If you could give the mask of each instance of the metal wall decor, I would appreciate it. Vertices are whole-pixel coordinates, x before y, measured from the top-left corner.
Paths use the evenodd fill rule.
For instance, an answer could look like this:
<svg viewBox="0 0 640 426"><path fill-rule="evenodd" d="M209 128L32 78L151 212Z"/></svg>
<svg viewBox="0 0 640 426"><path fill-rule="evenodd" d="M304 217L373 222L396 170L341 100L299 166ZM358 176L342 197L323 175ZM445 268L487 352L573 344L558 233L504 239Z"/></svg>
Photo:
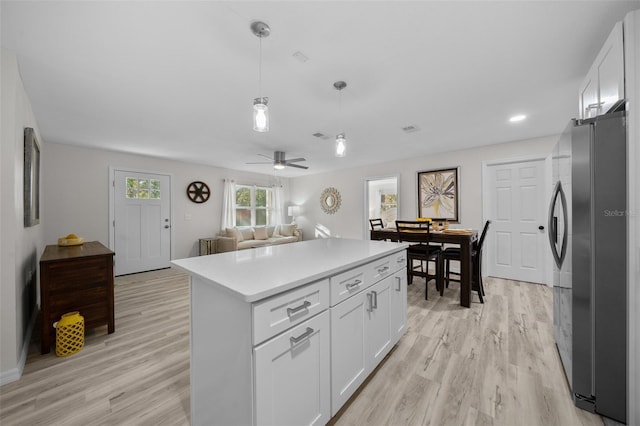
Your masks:
<svg viewBox="0 0 640 426"><path fill-rule="evenodd" d="M337 189L333 187L325 188L320 197L320 204L323 211L327 214L333 214L337 212L340 207L341 203L341 196Z"/></svg>
<svg viewBox="0 0 640 426"><path fill-rule="evenodd" d="M209 188L207 184L203 182L199 181L194 181L189 184L186 191L189 198L192 202L197 203L202 203L206 202L209 198L211 193Z"/></svg>

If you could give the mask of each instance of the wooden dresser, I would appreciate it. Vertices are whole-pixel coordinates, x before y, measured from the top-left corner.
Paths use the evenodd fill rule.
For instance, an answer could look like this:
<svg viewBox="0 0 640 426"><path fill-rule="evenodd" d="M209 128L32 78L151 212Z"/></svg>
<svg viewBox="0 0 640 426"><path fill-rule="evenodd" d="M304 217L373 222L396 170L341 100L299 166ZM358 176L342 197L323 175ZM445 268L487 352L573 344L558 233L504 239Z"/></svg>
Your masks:
<svg viewBox="0 0 640 426"><path fill-rule="evenodd" d="M115 331L114 310L114 293L113 252L99 242L95 241L76 246L64 247L53 245L46 246L40 262L41 314L42 318L41 333L41 353L49 353L52 340L56 341L53 323L59 320L62 314L78 310L85 320L85 329L107 324L109 334Z"/></svg>

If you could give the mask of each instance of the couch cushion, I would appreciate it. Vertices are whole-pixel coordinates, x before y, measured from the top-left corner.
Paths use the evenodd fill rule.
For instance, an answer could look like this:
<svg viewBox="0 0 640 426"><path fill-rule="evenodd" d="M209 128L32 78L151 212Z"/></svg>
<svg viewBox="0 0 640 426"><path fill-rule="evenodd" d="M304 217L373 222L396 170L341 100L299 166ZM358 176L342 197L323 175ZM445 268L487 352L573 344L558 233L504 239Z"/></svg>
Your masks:
<svg viewBox="0 0 640 426"><path fill-rule="evenodd" d="M245 240L242 242L238 243L238 249L245 249L262 246L269 244L269 240Z"/></svg>
<svg viewBox="0 0 640 426"><path fill-rule="evenodd" d="M280 235L287 237L293 236L294 233L297 227L296 224L284 224L280 225Z"/></svg>
<svg viewBox="0 0 640 426"><path fill-rule="evenodd" d="M255 227L253 231L253 235L255 240L266 240L268 237L267 229L264 227Z"/></svg>
<svg viewBox="0 0 640 426"><path fill-rule="evenodd" d="M226 234L228 237L235 238L238 242L242 242L244 239L242 233L240 232L235 228L226 228Z"/></svg>
<svg viewBox="0 0 640 426"><path fill-rule="evenodd" d="M238 230L242 235L244 240L250 240L254 239L253 231L253 227L236 227Z"/></svg>
<svg viewBox="0 0 640 426"><path fill-rule="evenodd" d="M286 237L282 236L274 236L274 237L268 239L269 244L273 244L273 245L289 243L295 242L297 241L297 237L293 236Z"/></svg>
<svg viewBox="0 0 640 426"><path fill-rule="evenodd" d="M276 230L276 226L274 225L269 225L265 227L267 231L267 235L269 239L270 238L274 236L274 231Z"/></svg>

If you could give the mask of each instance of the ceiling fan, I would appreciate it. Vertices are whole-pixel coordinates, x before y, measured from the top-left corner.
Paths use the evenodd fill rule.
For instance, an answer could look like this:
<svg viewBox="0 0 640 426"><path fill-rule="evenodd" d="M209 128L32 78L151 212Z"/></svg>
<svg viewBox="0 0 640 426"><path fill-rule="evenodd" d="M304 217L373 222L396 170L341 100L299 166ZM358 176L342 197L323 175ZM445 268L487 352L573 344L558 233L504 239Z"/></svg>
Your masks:
<svg viewBox="0 0 640 426"><path fill-rule="evenodd" d="M304 158L285 159L285 152L281 151L275 151L273 158L269 157L265 155L259 154L258 155L267 159L271 161L265 162L249 162L245 164L273 164L273 168L280 170L285 168L285 166L306 169L309 167L296 164L297 162L306 161L306 159Z"/></svg>

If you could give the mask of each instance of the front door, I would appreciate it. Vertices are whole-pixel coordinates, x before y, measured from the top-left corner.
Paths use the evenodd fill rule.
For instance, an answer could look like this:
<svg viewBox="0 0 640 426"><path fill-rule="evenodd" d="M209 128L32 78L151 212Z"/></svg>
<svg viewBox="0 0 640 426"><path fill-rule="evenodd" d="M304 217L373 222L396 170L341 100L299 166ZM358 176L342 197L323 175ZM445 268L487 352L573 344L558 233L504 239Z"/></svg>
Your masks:
<svg viewBox="0 0 640 426"><path fill-rule="evenodd" d="M484 250L488 259L487 272L491 276L529 282L546 283L546 238L545 229L548 204L546 195L545 160L538 160L497 164L488 166L488 192L487 196L489 203L488 213L492 223L489 229L487 245Z"/></svg>
<svg viewBox="0 0 640 426"><path fill-rule="evenodd" d="M123 170L114 170L114 220L113 224L115 244L115 275L121 275L170 267L171 227L171 220L170 216L171 206L170 175L142 173Z"/></svg>

